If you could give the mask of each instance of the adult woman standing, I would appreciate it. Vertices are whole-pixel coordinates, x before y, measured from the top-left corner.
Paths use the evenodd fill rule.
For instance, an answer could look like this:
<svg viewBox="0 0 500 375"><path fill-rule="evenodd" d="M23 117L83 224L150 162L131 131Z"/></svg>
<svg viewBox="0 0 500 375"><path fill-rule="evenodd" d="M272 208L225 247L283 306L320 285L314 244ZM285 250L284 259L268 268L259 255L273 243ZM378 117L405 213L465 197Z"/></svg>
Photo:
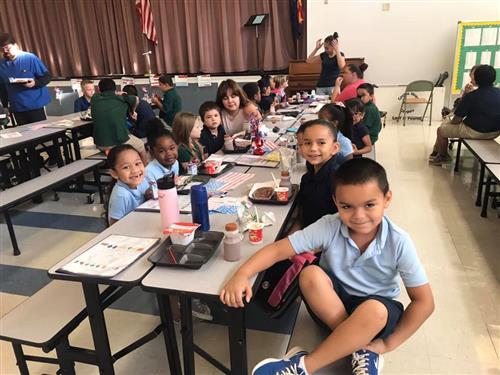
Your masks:
<svg viewBox="0 0 500 375"><path fill-rule="evenodd" d="M325 38L324 43L320 39L316 42L316 46L307 59L307 63L316 63L321 62L321 72L317 84L316 93L319 95L331 95L336 79L345 65L344 53L339 52L338 34L334 33L333 35L330 35ZM315 54L322 48L320 47L324 47L324 51L318 55Z"/></svg>
<svg viewBox="0 0 500 375"><path fill-rule="evenodd" d="M364 78L363 80L364 72L368 67L368 65L364 63L360 65L352 64L346 65L342 71L342 75L337 78L335 82L335 86L331 95L331 101L334 102L345 102L345 101L353 98L357 98L357 89L361 84L365 83ZM343 89L341 90L342 83L344 83Z"/></svg>

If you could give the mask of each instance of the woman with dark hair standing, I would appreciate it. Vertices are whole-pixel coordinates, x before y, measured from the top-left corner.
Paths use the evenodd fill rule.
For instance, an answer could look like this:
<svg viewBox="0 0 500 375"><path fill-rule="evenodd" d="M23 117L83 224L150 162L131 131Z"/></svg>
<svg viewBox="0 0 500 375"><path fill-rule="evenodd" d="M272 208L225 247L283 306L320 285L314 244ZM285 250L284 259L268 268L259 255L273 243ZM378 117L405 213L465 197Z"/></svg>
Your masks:
<svg viewBox="0 0 500 375"><path fill-rule="evenodd" d="M338 34L334 33L335 34L327 36L323 43L320 38L316 43L316 47L312 52L307 59L307 63L316 63L321 62L321 71L319 79L317 83L316 94L321 95L331 95L336 79L340 75L340 70L344 68L345 64L344 54L339 51ZM324 47L324 51L318 55L315 54L322 48L320 47Z"/></svg>
<svg viewBox="0 0 500 375"><path fill-rule="evenodd" d="M222 121L226 135L233 136L233 135L242 131L245 120L243 108L247 103L248 99L243 91L237 83L231 79L222 81L219 86L217 92L216 102L221 110L221 115Z"/></svg>
<svg viewBox="0 0 500 375"><path fill-rule="evenodd" d="M335 86L331 95L331 102L344 102L350 99L357 98L357 88L362 84L366 82L363 79L364 75L364 71L368 68L368 64L363 63L360 65L352 64L346 65L342 71L342 75L337 78L335 82ZM341 90L342 83L344 83L343 89Z"/></svg>

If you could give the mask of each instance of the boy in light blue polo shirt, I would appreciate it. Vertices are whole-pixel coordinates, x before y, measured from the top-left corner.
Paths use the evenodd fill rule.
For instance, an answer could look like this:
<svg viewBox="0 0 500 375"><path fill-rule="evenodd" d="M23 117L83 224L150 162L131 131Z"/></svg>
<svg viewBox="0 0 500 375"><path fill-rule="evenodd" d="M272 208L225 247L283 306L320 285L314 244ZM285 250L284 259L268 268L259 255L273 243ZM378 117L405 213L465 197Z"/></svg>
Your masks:
<svg viewBox="0 0 500 375"><path fill-rule="evenodd" d="M358 158L346 162L336 171L333 183L334 198L339 214L325 216L306 228L260 250L241 267L223 289L220 297L222 302L233 307L243 307L243 292L248 303L252 295L252 289L248 279L279 261L312 249L319 249L323 251L319 266L307 266L300 275L299 282L304 300L314 320L331 333L311 354L294 347L283 359L268 358L258 363L251 374L258 375L287 373L301 375L312 374L318 370L352 353L352 374L379 374L382 366L382 354L395 349L415 333L432 312L434 308L433 296L428 281L413 244L407 233L395 226L383 213L389 205L392 197L384 168L372 159ZM400 302L394 300L399 294L398 274L402 279L411 301L405 310Z"/></svg>

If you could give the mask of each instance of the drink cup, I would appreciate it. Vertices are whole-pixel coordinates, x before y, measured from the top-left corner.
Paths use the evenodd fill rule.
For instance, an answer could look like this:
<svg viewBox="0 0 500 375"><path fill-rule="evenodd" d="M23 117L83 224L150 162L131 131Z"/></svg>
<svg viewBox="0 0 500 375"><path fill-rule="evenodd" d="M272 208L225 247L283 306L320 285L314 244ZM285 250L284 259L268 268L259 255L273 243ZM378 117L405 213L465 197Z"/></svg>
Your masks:
<svg viewBox="0 0 500 375"><path fill-rule="evenodd" d="M277 200L280 201L288 201L289 193L289 189L286 187L279 187L275 189L275 191L277 196Z"/></svg>
<svg viewBox="0 0 500 375"><path fill-rule="evenodd" d="M255 222L251 222L248 227L249 235L249 242L252 244L261 244L263 241L263 229L264 225L261 223Z"/></svg>
<svg viewBox="0 0 500 375"><path fill-rule="evenodd" d="M231 138L226 138L224 142L224 149L229 151L233 151L234 149L233 139Z"/></svg>

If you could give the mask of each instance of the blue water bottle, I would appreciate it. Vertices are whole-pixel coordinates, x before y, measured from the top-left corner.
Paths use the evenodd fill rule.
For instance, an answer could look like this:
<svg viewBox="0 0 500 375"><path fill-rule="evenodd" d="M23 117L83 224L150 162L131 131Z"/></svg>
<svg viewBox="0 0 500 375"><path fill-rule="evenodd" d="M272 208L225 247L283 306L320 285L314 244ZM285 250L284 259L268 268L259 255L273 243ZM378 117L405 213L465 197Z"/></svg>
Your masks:
<svg viewBox="0 0 500 375"><path fill-rule="evenodd" d="M196 185L191 187L191 201L192 217L193 223L200 224L200 228L202 231L206 231L210 230L209 216L208 205L208 195L205 186L201 185Z"/></svg>

